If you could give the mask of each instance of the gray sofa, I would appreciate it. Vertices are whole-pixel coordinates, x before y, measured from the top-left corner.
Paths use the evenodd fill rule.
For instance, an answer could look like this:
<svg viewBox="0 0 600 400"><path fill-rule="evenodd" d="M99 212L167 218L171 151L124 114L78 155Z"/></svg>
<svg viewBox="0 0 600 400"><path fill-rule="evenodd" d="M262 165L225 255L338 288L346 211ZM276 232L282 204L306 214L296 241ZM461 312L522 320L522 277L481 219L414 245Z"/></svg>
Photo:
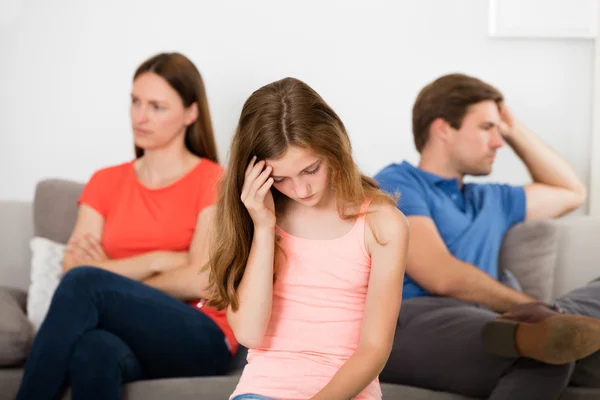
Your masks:
<svg viewBox="0 0 600 400"><path fill-rule="evenodd" d="M26 327L16 325L26 323L25 310L26 291L29 283L29 266L30 258L29 241L34 235L65 243L75 221L76 209L76 199L82 188L81 184L68 181L47 179L37 186L33 203L0 201L0 285L11 289L0 289L0 318L0 347L9 337L14 349L0 348L0 363L7 352L25 352L31 340L31 335ZM600 219L577 216L559 220L526 223L511 229L502 248L501 266L509 268L519 279L527 292L543 300L549 300L587 282L600 274L596 261L600 252L597 240L600 235ZM229 376L216 377L170 379L135 382L124 386L125 400L176 399L226 399L233 390L244 362L244 353L240 352ZM382 387L384 398L410 400L466 400L466 397L420 388L383 383ZM22 374L22 362L10 366L0 364L0 400L14 399ZM562 395L561 400L588 400L600 398L600 389L570 386ZM596 378L593 368L581 374L578 383L600 386L600 379Z"/></svg>

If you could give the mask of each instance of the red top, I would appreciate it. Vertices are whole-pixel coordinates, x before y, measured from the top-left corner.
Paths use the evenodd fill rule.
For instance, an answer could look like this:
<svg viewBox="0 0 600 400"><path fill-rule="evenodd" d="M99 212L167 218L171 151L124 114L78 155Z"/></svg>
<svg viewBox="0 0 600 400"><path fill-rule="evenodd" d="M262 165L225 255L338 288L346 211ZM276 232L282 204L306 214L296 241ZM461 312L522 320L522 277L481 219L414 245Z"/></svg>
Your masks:
<svg viewBox="0 0 600 400"><path fill-rule="evenodd" d="M151 189L141 184L136 175L132 161L97 171L86 185L78 202L90 206L104 217L105 224L101 243L108 257L113 259L126 258L157 250L174 251L189 251L199 212L215 202L218 181L223 171L221 166L207 159L202 159L192 170L175 182L163 188ZM215 322L223 332L232 353L237 352L238 344L226 319L225 311L219 311L204 305L202 300L198 299L187 303L203 312Z"/></svg>

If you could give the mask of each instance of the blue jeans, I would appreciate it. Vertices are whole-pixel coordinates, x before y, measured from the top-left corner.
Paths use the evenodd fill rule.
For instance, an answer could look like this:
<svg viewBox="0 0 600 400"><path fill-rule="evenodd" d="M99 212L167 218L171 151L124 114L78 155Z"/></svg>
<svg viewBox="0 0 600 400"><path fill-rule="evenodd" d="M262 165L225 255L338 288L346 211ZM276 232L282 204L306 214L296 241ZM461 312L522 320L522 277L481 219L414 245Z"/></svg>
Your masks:
<svg viewBox="0 0 600 400"><path fill-rule="evenodd" d="M147 285L98 268L83 266L72 270L65 275L55 293L46 317L34 341L27 360L21 386L17 396L17 400L58 400L67 383L71 385L72 399L105 400L121 399L121 384L137 380L176 377L219 375L227 372L232 358L223 333L209 317L189 305Z"/></svg>
<svg viewBox="0 0 600 400"><path fill-rule="evenodd" d="M232 400L276 400L274 399L255 394L242 394L234 397Z"/></svg>

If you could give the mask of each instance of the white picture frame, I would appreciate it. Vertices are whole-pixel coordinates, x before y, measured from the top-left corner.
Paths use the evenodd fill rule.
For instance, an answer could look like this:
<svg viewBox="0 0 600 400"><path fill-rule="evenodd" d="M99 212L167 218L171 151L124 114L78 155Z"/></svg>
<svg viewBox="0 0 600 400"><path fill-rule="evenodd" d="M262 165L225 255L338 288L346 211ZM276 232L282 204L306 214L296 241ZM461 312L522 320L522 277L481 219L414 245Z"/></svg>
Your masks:
<svg viewBox="0 0 600 400"><path fill-rule="evenodd" d="M516 38L556 38L593 39L597 37L598 31L598 0L489 0L489 35L493 37Z"/></svg>

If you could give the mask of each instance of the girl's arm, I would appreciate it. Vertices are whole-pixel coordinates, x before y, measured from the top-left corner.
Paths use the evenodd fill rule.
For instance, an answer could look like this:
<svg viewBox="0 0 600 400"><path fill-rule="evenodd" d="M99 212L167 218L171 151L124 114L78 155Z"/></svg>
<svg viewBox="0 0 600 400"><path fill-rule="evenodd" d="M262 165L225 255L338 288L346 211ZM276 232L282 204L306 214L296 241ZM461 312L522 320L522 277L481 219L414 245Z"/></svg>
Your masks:
<svg viewBox="0 0 600 400"><path fill-rule="evenodd" d="M273 183L273 179L269 177L272 168L265 166L264 160L253 164L257 158L253 158L247 168L245 175L245 181L242 189L241 200L248 211L254 223L254 233L250 251L243 277L237 289L239 308L234 311L230 305L227 310L227 319L239 343L248 348L254 348L260 346L267 328L271 314L273 287L273 272L275 244L275 227L276 221L273 198L270 189Z"/></svg>
<svg viewBox="0 0 600 400"><path fill-rule="evenodd" d="M316 400L348 400L359 394L365 387L377 377L385 365L391 351L400 309L409 233L408 225L404 216L392 205L371 205L370 209L374 212L367 217L381 244L377 243L370 228L365 230L365 241L372 260L366 303L359 344L355 352L320 392L311 399Z"/></svg>
<svg viewBox="0 0 600 400"><path fill-rule="evenodd" d="M237 291L239 302L239 309L234 311L228 306L227 313L227 319L239 343L248 348L255 348L260 346L270 320L272 303L273 282L274 245L275 235L274 228L266 228L259 230L255 230L248 261L244 274Z"/></svg>

